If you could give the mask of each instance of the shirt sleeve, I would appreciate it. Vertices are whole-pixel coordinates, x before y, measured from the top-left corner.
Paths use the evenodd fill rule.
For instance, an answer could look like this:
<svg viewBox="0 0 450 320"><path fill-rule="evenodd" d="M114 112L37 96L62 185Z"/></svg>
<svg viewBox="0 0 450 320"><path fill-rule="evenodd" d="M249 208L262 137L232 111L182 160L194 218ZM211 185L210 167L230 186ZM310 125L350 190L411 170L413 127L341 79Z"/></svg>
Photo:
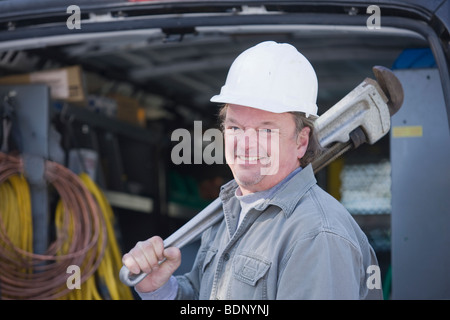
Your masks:
<svg viewBox="0 0 450 320"><path fill-rule="evenodd" d="M143 292L145 293L139 292L135 287L135 291L138 293L139 297L143 300L174 300L177 294L178 288L178 283L175 277L171 276L169 280L162 286L156 290L151 292Z"/></svg>

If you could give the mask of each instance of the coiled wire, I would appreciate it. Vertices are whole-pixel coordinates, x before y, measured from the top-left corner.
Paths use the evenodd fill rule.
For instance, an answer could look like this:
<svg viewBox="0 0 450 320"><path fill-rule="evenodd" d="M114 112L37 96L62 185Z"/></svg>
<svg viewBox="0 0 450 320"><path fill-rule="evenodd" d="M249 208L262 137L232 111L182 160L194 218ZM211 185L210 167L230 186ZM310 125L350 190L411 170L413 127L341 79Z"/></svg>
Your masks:
<svg viewBox="0 0 450 320"><path fill-rule="evenodd" d="M0 291L2 299L56 299L69 295L72 291L67 284L67 267L71 265L79 266L81 270L81 283L85 283L94 273L98 268L106 251L107 241L107 229L104 217L94 197L78 176L60 164L50 161L46 161L45 178L48 183L54 186L61 199L60 211L56 238L49 246L45 254L32 254L32 241L30 237L32 233L31 215L25 217L25 212L31 213L29 206L29 193L23 183L24 168L22 158L0 153L0 185L3 185L4 195L0 202Z"/></svg>

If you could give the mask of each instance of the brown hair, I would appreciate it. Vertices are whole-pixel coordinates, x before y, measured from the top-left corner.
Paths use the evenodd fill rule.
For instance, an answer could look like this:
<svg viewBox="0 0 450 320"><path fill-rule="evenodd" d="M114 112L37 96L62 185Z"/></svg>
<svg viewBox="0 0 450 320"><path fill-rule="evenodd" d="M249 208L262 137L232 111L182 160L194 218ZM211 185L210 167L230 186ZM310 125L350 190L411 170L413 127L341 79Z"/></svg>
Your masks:
<svg viewBox="0 0 450 320"><path fill-rule="evenodd" d="M304 156L300 160L300 166L305 167L319 157L324 150L320 144L315 130L314 123L314 119L307 118L304 113L300 112L289 112L293 117L296 127L296 136L300 133L302 129L306 126L310 128L309 141L307 149ZM224 129L224 123L226 116L228 104L224 104L220 109L218 115L219 125L223 132Z"/></svg>
<svg viewBox="0 0 450 320"><path fill-rule="evenodd" d="M320 144L317 136L314 124L315 119L307 118L304 113L298 112L288 112L293 115L294 121L296 125L296 135L298 135L305 126L310 128L308 147L304 155L300 160L301 167L304 167L313 162L317 158L321 155L324 150Z"/></svg>

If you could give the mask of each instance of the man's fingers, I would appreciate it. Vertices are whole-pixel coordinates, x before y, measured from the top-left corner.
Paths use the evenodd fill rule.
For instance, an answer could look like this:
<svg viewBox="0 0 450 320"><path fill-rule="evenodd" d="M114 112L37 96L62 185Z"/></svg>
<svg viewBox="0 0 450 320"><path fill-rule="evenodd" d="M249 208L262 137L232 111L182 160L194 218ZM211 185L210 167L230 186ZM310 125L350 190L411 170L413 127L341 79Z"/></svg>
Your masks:
<svg viewBox="0 0 450 320"><path fill-rule="evenodd" d="M122 262L133 274L146 273L148 275L134 287L141 292L150 292L157 289L166 283L175 270L181 265L181 253L179 249L174 247L165 249L163 240L160 237L156 236L147 240L139 242L128 253L123 255Z"/></svg>
<svg viewBox="0 0 450 320"><path fill-rule="evenodd" d="M173 270L172 272L178 268L181 263L181 253L179 248L173 247L171 247L164 250L164 255L167 260L164 263L170 264L170 269Z"/></svg>
<svg viewBox="0 0 450 320"><path fill-rule="evenodd" d="M151 273L153 269L157 269L159 266L159 262L164 259L164 247L163 240L159 237L155 236L145 241L141 241L137 243L135 247L128 253L123 256L123 263L132 273L137 274L141 272L147 273Z"/></svg>
<svg viewBox="0 0 450 320"><path fill-rule="evenodd" d="M154 249L154 252L157 258L158 262L163 261L165 257L164 256L164 243L162 238L158 236L155 236L150 239Z"/></svg>
<svg viewBox="0 0 450 320"><path fill-rule="evenodd" d="M127 253L123 256L122 261L123 265L127 267L130 271L130 272L134 274L138 274L142 271L141 270L137 262L131 254L132 253Z"/></svg>
<svg viewBox="0 0 450 320"><path fill-rule="evenodd" d="M156 274L157 269L159 275L166 275L170 276L181 264L181 253L179 249L175 247L165 249L163 240L160 237L156 236L144 241L138 242L134 248L130 250L130 252L124 255L122 261L125 266L134 274L138 274L142 272L148 274L152 273ZM162 263L160 268L161 261Z"/></svg>
<svg viewBox="0 0 450 320"><path fill-rule="evenodd" d="M168 260L173 260L177 259L180 255L180 250L178 248L174 247L170 247L164 250L164 257Z"/></svg>
<svg viewBox="0 0 450 320"><path fill-rule="evenodd" d="M157 264L157 259L153 251L153 247L150 243L142 242L138 242L135 247L131 252L134 258L137 262L139 266L141 271L145 273L151 273L152 269L155 264Z"/></svg>

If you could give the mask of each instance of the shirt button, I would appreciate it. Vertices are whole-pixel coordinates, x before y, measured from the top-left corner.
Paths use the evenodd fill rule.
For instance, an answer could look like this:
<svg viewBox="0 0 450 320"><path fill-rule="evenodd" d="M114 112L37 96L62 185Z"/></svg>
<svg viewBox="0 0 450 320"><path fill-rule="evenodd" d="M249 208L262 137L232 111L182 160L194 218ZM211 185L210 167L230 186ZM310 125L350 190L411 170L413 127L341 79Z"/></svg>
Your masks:
<svg viewBox="0 0 450 320"><path fill-rule="evenodd" d="M227 261L231 258L230 257L229 253L225 253L224 256L224 260Z"/></svg>

